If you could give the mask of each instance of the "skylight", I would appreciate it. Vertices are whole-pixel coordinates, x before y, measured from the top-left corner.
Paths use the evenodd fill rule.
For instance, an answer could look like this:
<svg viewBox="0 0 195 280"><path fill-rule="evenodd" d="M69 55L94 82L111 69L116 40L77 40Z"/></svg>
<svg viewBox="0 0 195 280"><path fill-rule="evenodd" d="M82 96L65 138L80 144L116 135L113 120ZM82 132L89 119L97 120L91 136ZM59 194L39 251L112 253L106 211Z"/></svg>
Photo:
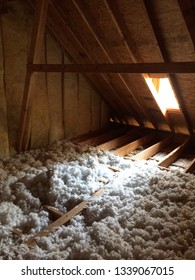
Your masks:
<svg viewBox="0 0 195 280"><path fill-rule="evenodd" d="M156 78L144 77L149 88L154 97L157 102L163 113L164 114L169 110L180 110L179 105L175 97L175 95L172 88L168 78Z"/></svg>

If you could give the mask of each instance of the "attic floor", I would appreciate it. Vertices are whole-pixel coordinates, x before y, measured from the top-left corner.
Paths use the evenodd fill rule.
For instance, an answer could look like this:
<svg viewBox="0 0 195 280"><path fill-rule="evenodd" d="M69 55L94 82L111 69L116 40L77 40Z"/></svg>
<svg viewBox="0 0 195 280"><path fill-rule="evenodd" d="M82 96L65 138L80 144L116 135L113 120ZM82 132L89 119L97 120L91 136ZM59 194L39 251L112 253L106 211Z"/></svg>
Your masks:
<svg viewBox="0 0 195 280"><path fill-rule="evenodd" d="M123 156L126 160L130 159L134 159L135 156L143 154L142 156L137 158L138 159L150 161L155 161L158 166L159 163L159 167L163 168L160 163L166 158L170 156L170 160L165 164L164 169L167 170L180 170L185 172L189 172L195 175L194 157L195 159L195 138L184 135L177 134L173 134L168 132L156 131L149 129L141 129L137 127L114 126L114 129L110 129L110 128L106 131L101 132L90 135L90 134L83 136L73 140L73 142L83 144L88 144L103 150L107 150L119 155ZM156 144L160 142L167 137L171 137L169 141L164 145L159 145L158 149L152 148ZM155 134L149 140L140 142L140 139L150 134ZM186 145L184 149L182 147L184 142L189 139L190 139L188 144ZM144 155L144 151L148 150L150 149L152 150ZM130 146L133 141L134 145ZM174 156L174 151L176 152Z"/></svg>

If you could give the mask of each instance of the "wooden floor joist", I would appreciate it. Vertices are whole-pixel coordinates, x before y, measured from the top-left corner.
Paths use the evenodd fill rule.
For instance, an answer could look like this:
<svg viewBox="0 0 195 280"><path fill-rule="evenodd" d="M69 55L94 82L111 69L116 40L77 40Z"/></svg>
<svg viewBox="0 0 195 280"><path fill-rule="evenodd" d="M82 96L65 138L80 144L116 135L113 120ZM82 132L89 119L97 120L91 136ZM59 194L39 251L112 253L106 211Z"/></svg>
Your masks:
<svg viewBox="0 0 195 280"><path fill-rule="evenodd" d="M190 143L191 139L190 137L186 140L179 146L171 152L162 160L158 163L158 165L163 167L167 167L173 162L180 157L185 150L188 146Z"/></svg>
<svg viewBox="0 0 195 280"><path fill-rule="evenodd" d="M36 245L35 239L39 237L42 237L47 236L56 228L61 226L65 224L78 214L83 211L83 210L93 197L101 195L104 191L106 189L102 188L96 192L87 200L80 203L68 212L64 214L55 221L47 226L47 227L27 240L25 243L29 245Z"/></svg>
<svg viewBox="0 0 195 280"><path fill-rule="evenodd" d="M155 133L151 133L147 135L132 142L126 145L119 148L113 152L115 154L120 156L124 156L131 152L135 150L140 146L146 144L152 140L155 139L156 135Z"/></svg>
<svg viewBox="0 0 195 280"><path fill-rule="evenodd" d="M184 171L186 173L193 173L193 172L195 169L195 157L189 164Z"/></svg>
<svg viewBox="0 0 195 280"><path fill-rule="evenodd" d="M163 148L167 146L171 141L172 137L166 137L166 138L157 143L153 145L141 152L131 158L133 160L145 160L152 156L156 154Z"/></svg>
<svg viewBox="0 0 195 280"><path fill-rule="evenodd" d="M108 141L126 132L126 129L122 128L120 129L114 129L106 132L94 137L87 139L83 141L80 141L79 144L86 144L94 146L99 145L104 142Z"/></svg>
<svg viewBox="0 0 195 280"><path fill-rule="evenodd" d="M52 213L52 216L56 219L60 218L64 213L56 208L52 206L46 205L43 207L45 211L46 209L51 215Z"/></svg>
<svg viewBox="0 0 195 280"><path fill-rule="evenodd" d="M101 144L97 146L98 149L105 150L110 150L122 145L123 145L132 139L131 138L131 137L137 135L137 134L139 130L140 129L133 129L127 133L126 134L119 137L115 138L111 140Z"/></svg>

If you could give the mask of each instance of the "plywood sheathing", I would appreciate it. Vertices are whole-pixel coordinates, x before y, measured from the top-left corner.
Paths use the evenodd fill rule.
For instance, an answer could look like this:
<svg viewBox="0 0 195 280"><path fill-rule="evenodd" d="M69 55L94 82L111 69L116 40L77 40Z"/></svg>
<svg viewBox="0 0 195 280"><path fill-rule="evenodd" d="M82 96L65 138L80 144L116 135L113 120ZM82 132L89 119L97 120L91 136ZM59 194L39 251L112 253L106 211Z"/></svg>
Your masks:
<svg viewBox="0 0 195 280"><path fill-rule="evenodd" d="M97 56L98 50L95 50L96 45L97 47L97 42L93 43L87 42L87 47L86 45L86 38L81 44L79 36L74 38L72 29L70 31L70 24L64 24L64 28L66 28L66 38L62 38L64 46L68 46L68 50L77 62L94 63ZM117 75L113 75L113 78L109 75L103 75L91 74L87 76L94 81L96 85L100 86L100 92L108 102L112 105L114 110L118 110L119 107L124 113L132 114L131 110L126 104L121 96L117 94L116 82L118 79ZM76 22L77 26L77 34L84 34L81 24L78 20L78 18L70 17ZM87 38L94 41L93 37L89 30L85 30L85 36L89 34ZM120 94L128 90L124 84L118 83L118 86L122 86ZM72 36L67 43L64 43L64 40L67 40L67 36ZM95 55L90 55L90 51L94 49L94 54ZM52 23L52 29L56 25L56 21ZM73 40L76 41L70 47L70 45ZM68 9L68 2L66 2L66 9ZM64 20L61 15L61 21L63 22ZM117 101L113 102L114 96ZM77 49L75 51L75 45L77 45ZM85 46L86 48L83 49L82 46ZM105 58L105 53L103 53L103 54ZM120 106L116 106L116 102L118 105ZM54 30L59 33L56 29ZM86 54L86 49L88 51ZM134 110L132 106L132 111ZM73 10L70 11L73 13ZM89 27L85 27L85 29ZM59 21L59 15L58 18ZM72 24L71 27L72 28Z"/></svg>
<svg viewBox="0 0 195 280"><path fill-rule="evenodd" d="M106 5L106 1L101 1L93 3L85 1L75 1L79 6L83 15L87 20L93 28L94 32L100 36L98 38L102 46L113 63L130 62L136 62L132 55L131 51L125 42L124 36L112 14L108 5ZM128 94L124 89L118 87L120 94L123 92L127 100L127 96L131 97L133 108L137 110L142 110L138 113L142 113L144 118L142 120L145 124L149 119L156 128L157 126L155 120L155 118L151 116L151 112L145 105L145 100L143 99L144 91L146 95L151 97L150 106L155 106L157 105L147 87L145 87L145 82L143 79L142 75L137 75L119 74L119 75L123 82L129 90ZM100 12L92 15L95 4L95 9ZM116 4L116 2L111 4L111 6ZM137 88L140 85L141 90ZM115 76L114 81L117 81ZM114 75L112 73L111 77Z"/></svg>
<svg viewBox="0 0 195 280"><path fill-rule="evenodd" d="M179 6L178 1L174 0L170 1L162 1L158 0L156 1L152 1L154 10L157 18L165 47L171 62L172 61L195 61L195 56L193 43L183 17ZM192 93L195 85L194 74L176 74L175 76L180 94L181 94L184 105L189 116L193 132L195 129L195 109L193 104L195 104L195 98Z"/></svg>

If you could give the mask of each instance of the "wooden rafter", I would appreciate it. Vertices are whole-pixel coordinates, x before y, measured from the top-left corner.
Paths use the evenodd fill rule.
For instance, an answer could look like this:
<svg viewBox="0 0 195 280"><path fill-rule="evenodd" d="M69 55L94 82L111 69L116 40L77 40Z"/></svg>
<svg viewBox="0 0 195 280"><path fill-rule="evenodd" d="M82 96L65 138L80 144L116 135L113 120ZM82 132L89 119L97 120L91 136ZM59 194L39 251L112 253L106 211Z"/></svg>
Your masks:
<svg viewBox="0 0 195 280"><path fill-rule="evenodd" d="M65 49L68 54L73 58L75 63L82 61L84 63L93 63L93 61L88 57L85 49L65 22L62 16L59 12L54 3L50 1L50 4L48 12L48 16L47 25L49 29L62 48ZM85 77L90 83L95 90L100 93L105 102L111 107L114 112L117 112L118 108L118 104L123 110L123 111L127 113L126 109L117 96L117 93L114 87L111 87L109 83L103 75L99 75L93 76L89 74L86 74ZM34 9L35 0L27 0ZM117 99L117 105L113 100L112 95ZM95 79L96 83L93 83Z"/></svg>
<svg viewBox="0 0 195 280"><path fill-rule="evenodd" d="M118 6L117 1L107 0L105 0L110 10L114 20L120 31L123 35L125 43L127 46L132 58L134 62L143 62L143 60L138 51L137 52L137 47L133 40L130 32L127 26L123 16ZM174 132L173 126L172 125L169 119L169 117L162 112L162 114L165 120L169 126L172 132ZM151 97L154 101L160 112L161 110L159 106L159 105L151 94ZM147 114L149 118L149 119L153 119L149 110L147 110ZM155 128L159 128L157 126L155 124ZM141 75L142 79L144 79L143 75L142 77ZM151 122L154 124L154 120Z"/></svg>
<svg viewBox="0 0 195 280"><path fill-rule="evenodd" d="M28 71L33 72L59 72L82 73L138 73L142 74L147 73L195 73L195 62L169 62L165 63L126 63L104 64L28 64L27 67Z"/></svg>
<svg viewBox="0 0 195 280"><path fill-rule="evenodd" d="M44 38L46 21L47 17L47 13L49 2L49 0L37 0L36 3L34 22L31 39L30 50L29 52L28 63L35 64L40 62L41 56L42 47ZM28 144L28 139L27 135L28 131L30 116L30 111L33 93L34 93L36 84L36 75L27 70L25 81L24 91L23 95L22 108L20 120L19 137L18 150L26 149Z"/></svg>
<svg viewBox="0 0 195 280"><path fill-rule="evenodd" d="M155 144L144 150L131 158L133 160L145 160L152 156L156 154L162 149L170 144L172 137L166 137L166 138Z"/></svg>
<svg viewBox="0 0 195 280"><path fill-rule="evenodd" d="M167 167L173 162L179 158L187 148L189 145L191 141L191 138L186 138L188 139L184 141L184 142L171 152L162 160L157 164L162 167Z"/></svg>
<svg viewBox="0 0 195 280"><path fill-rule="evenodd" d="M117 4L117 1L109 0L105 0L105 2L110 10L114 21L119 30L120 34L121 32L124 38L124 42L127 46L127 48L129 51L132 59L135 63L138 62L143 62L142 58L137 50L137 47L131 35L123 17L123 16L120 11Z"/></svg>
<svg viewBox="0 0 195 280"><path fill-rule="evenodd" d="M161 52L163 59L166 63L170 61L170 59L162 38L162 36L160 33L160 27L157 19L154 12L153 5L151 0L144 0L144 4L148 14L153 30L155 36L158 43L159 48ZM182 115L183 114L187 127L188 130L190 134L193 134L192 126L190 118L187 110L182 96L180 92L179 86L176 78L174 74L170 74L169 76L171 84L173 88L179 105L181 110ZM177 73L179 72L165 72L168 73ZM179 73L184 73L185 72L181 72Z"/></svg>
<svg viewBox="0 0 195 280"><path fill-rule="evenodd" d="M111 107L115 109L115 112L117 112L119 107L121 108L123 112L128 114L131 112L129 107L122 97L118 92L115 87L113 82L109 75L103 75L101 72L101 75L96 75L96 79L94 75L95 74L90 73L86 73L88 80L93 83L91 84L97 83L97 86L95 86L98 92L100 92L103 97ZM58 17L62 23L65 28L66 32L68 32L70 36L70 41L74 43L70 44L71 46L68 51L74 59L75 57L75 53L78 58L79 63L81 61L86 61L91 64L95 61L94 57L88 52L84 46L84 44L80 39L74 32L71 27L71 24L67 24L66 19L64 19L63 14L60 9L56 9L55 5L51 3L51 7L52 11L51 12L53 16L54 11L56 15L55 18ZM74 51L70 50L75 43L76 43L77 49ZM64 44L64 47L67 51L67 44ZM142 123L140 119L139 120L139 124L142 125ZM133 112L130 116L134 117ZM132 106L132 112L134 111L134 109ZM64 38L64 31L62 35ZM69 1L69 5L70 3L72 1ZM79 53L80 57L78 57L78 55ZM94 81L95 78L95 83ZM98 83L99 80L99 85Z"/></svg>
<svg viewBox="0 0 195 280"><path fill-rule="evenodd" d="M113 153L120 156L124 156L131 152L135 150L140 146L146 144L152 140L155 139L156 135L155 133L149 133L151 134L142 137L134 141L119 148L114 151Z"/></svg>
<svg viewBox="0 0 195 280"><path fill-rule="evenodd" d="M101 39L100 33L97 26L96 27L96 23L93 19L93 18L86 8L83 7L83 5L82 1L73 0L74 5L75 7L82 17L90 31L100 47L109 63L114 63L112 62L116 59L114 57L105 43L105 41ZM137 98L132 92L130 88L125 79L124 75L121 73L117 73L119 78L119 79L123 85L124 90L123 90L125 94L131 95L131 99L129 99L130 109L132 111L135 118L138 123L143 126L144 124L141 119L139 115L140 112L144 112L142 113L147 117L148 117L146 111L144 107L144 103L141 107L140 103L141 102L137 100ZM136 110L135 107L139 109ZM155 124L153 124L155 128Z"/></svg>

